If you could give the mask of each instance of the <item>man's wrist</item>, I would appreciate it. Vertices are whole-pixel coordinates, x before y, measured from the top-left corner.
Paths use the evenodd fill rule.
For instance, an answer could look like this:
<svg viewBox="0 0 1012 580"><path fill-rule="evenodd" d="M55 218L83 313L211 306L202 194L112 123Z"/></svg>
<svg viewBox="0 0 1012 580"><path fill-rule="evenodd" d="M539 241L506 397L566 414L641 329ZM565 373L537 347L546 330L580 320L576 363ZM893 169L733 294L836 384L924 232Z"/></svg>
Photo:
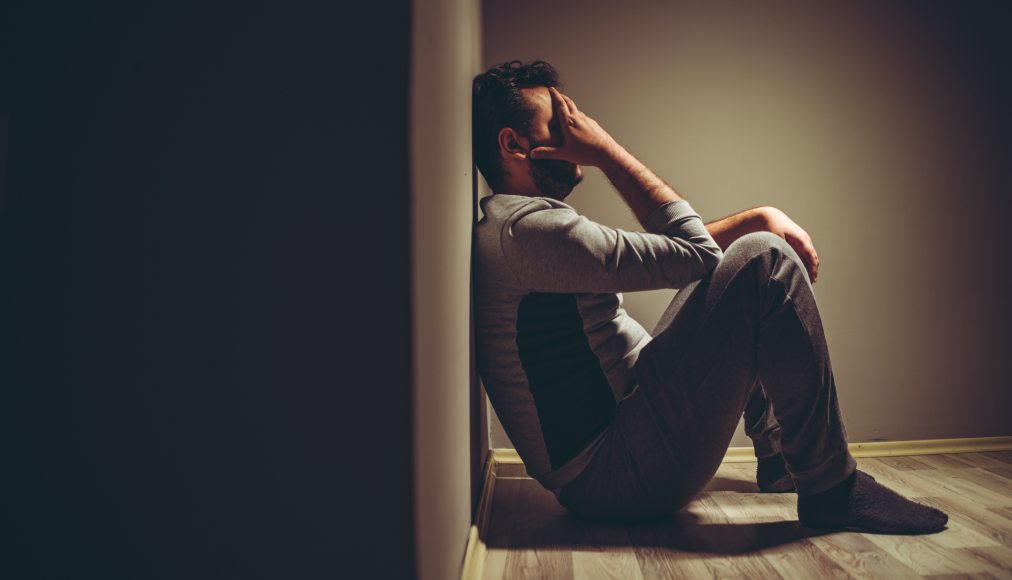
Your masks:
<svg viewBox="0 0 1012 580"><path fill-rule="evenodd" d="M610 168L616 168L627 164L628 160L629 154L622 146L612 139L610 142L600 147L595 158L594 165L603 171L607 172Z"/></svg>

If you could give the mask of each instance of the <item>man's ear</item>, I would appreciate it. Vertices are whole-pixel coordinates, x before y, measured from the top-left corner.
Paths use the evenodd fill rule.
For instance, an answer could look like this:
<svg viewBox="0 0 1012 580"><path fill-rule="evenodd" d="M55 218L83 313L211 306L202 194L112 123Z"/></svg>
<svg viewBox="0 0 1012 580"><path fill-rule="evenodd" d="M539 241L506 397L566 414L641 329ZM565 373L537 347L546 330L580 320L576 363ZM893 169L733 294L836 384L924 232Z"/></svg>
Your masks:
<svg viewBox="0 0 1012 580"><path fill-rule="evenodd" d="M509 127L503 127L498 134L498 142L501 155L510 158L518 160L522 160L528 158L528 149L525 143L527 140L518 134L517 131Z"/></svg>

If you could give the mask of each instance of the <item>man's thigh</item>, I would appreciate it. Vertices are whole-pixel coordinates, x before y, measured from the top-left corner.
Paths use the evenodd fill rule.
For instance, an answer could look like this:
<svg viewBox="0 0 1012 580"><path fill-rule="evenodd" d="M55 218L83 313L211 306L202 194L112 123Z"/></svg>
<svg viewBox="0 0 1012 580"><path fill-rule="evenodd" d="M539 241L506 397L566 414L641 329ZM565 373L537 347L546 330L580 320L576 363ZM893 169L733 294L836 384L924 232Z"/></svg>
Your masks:
<svg viewBox="0 0 1012 580"><path fill-rule="evenodd" d="M669 327L674 318L687 301L689 297L702 280L697 280L678 290L669 303L652 332L653 337L657 336Z"/></svg>
<svg viewBox="0 0 1012 580"><path fill-rule="evenodd" d="M633 372L639 386L636 394L623 402L616 427L622 432L631 450L655 486L679 486L684 494L700 490L712 476L723 457L744 410L748 395L757 378L756 329L764 265L746 255L721 263L711 276L685 287L676 294L657 327L654 338L641 350ZM648 442L654 438L662 439L660 443Z"/></svg>

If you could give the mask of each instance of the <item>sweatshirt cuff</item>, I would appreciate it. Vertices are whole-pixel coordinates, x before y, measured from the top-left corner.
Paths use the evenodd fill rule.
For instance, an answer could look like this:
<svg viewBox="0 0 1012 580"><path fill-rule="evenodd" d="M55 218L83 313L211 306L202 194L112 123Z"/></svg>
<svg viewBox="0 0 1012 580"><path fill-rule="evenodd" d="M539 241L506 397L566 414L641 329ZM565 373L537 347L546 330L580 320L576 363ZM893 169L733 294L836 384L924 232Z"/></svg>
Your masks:
<svg viewBox="0 0 1012 580"><path fill-rule="evenodd" d="M647 232L658 234L666 233L672 225L687 218L693 218L701 219L699 215L694 211L687 200L681 199L662 204L650 213L643 222L644 227Z"/></svg>

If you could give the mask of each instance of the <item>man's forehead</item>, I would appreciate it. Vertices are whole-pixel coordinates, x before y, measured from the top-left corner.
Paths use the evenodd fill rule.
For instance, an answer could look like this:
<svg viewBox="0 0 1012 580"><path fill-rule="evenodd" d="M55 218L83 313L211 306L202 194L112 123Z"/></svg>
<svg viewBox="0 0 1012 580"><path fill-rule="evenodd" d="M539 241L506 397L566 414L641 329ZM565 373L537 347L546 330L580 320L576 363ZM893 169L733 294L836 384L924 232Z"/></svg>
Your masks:
<svg viewBox="0 0 1012 580"><path fill-rule="evenodd" d="M552 116L552 110L551 95L547 87L539 86L540 87L521 88L521 92L528 101L539 114L548 117Z"/></svg>

